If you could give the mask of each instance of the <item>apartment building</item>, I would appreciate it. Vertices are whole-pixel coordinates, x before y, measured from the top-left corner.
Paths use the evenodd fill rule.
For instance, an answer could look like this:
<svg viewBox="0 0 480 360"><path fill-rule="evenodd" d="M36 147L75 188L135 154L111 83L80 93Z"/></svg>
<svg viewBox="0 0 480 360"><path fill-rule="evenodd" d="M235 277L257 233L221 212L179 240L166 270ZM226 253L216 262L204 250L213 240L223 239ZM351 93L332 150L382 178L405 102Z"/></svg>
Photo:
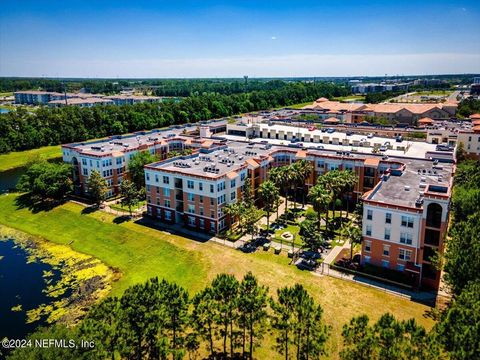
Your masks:
<svg viewBox="0 0 480 360"><path fill-rule="evenodd" d="M457 133L457 143L462 143L465 153L466 151L467 156L473 159L480 159L480 119L478 120L472 120L472 128L468 130L462 130Z"/></svg>
<svg viewBox="0 0 480 360"><path fill-rule="evenodd" d="M225 205L239 201L242 197L243 189L247 176L251 179L252 190L258 200L257 190L260 184L267 179L267 170L275 163L290 163L296 152L289 152L288 156L281 156L276 159L270 155L270 146L261 146L239 142L229 142L218 147L200 149L196 154L170 159L146 166L145 171L147 190L147 210L148 214L163 221L178 223L202 231L217 233L227 229L230 225L230 220L225 211Z"/></svg>
<svg viewBox="0 0 480 360"><path fill-rule="evenodd" d="M219 147L201 149L196 153L189 156L173 158L146 166L147 202L148 215L163 221L180 224L201 231L216 233L226 230L231 224L224 207L241 199L246 176L252 178L252 192L258 197L257 190L260 184L267 179L271 168L288 164L302 159L312 162L314 171L303 187L305 192L314 184L318 176L335 169L353 171L358 177L358 182L347 198L351 200L363 198L364 208L362 262L408 272L419 285L438 289L440 275L431 262L436 251L443 251L448 216L452 175L455 167L451 164L424 159L398 158L320 149L299 149L268 144L229 141Z"/></svg>
<svg viewBox="0 0 480 360"><path fill-rule="evenodd" d="M366 117L382 117L394 122L413 124L420 119L427 117L436 120L441 120L448 119L454 115L458 104L448 102L441 104L434 103L430 104L394 103L367 104L355 103L343 103L336 101L330 101L324 98L320 98L311 105L304 106L304 109L317 110L328 112L332 114L336 112L344 114L346 122L353 123L360 123L364 121Z"/></svg>
<svg viewBox="0 0 480 360"><path fill-rule="evenodd" d="M366 192L363 196L363 224L362 263L368 263L399 271L406 271L418 285L429 288L438 289L440 280L440 273L434 266L434 257L437 252L443 252L447 226L454 165L423 160L401 159L402 165L396 169L390 168L384 171L379 181L371 191Z"/></svg>
<svg viewBox="0 0 480 360"><path fill-rule="evenodd" d="M161 97L149 96L127 95L115 95L111 96L106 96L105 98L111 101L116 105L124 105L128 104L130 105L134 104L147 102L150 103L161 102L162 98Z"/></svg>
<svg viewBox="0 0 480 360"><path fill-rule="evenodd" d="M106 179L108 186L108 197L118 194L121 181L128 176L128 163L137 152L148 151L162 159L166 159L169 152L190 149L196 151L201 148L207 148L219 145L211 140L181 136L179 129L165 131L156 130L145 132L139 132L122 136L114 136L102 140L62 145L63 162L72 164L74 168L74 181L76 193L81 194L88 194L87 181L93 170L97 170Z"/></svg>
<svg viewBox="0 0 480 360"><path fill-rule="evenodd" d="M35 91L20 91L14 92L15 104L40 105L47 105L49 101L56 100L65 99L64 94L55 92Z"/></svg>

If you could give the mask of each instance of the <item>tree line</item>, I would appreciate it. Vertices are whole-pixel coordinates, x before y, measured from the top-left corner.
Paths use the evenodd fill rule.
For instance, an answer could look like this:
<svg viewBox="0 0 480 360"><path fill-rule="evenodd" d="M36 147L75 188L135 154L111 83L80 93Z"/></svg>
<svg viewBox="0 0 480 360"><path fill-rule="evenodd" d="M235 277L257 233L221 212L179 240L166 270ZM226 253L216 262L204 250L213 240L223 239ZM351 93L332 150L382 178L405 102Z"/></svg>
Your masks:
<svg viewBox="0 0 480 360"><path fill-rule="evenodd" d="M265 345L267 337L270 350L287 359L318 359L328 355L326 343L331 334L331 327L325 324L323 310L302 285L285 286L277 290L275 296L270 296L269 289L258 282L257 278L249 271L240 281L230 274L218 274L209 285L191 297L187 291L177 284L153 278L144 283L131 286L119 297L109 297L92 307L80 324L72 328L56 325L33 334L30 339L53 338L94 341L95 347L66 349L52 347L47 349L32 347L14 350L9 356L10 360L41 358L45 360L56 359L182 359L187 356L191 359L203 358L216 359L254 359L258 348ZM366 315L356 317L343 326L342 334L344 346L340 354L341 360L410 359L419 360L448 358L435 332L428 332L413 319L400 321L387 313L372 325Z"/></svg>
<svg viewBox="0 0 480 360"><path fill-rule="evenodd" d="M58 108L41 107L34 111L21 107L14 111L1 115L0 128L0 153L37 148L42 146L68 143L136 131L164 127L176 124L192 123L207 119L218 118L264 109L287 106L293 104L313 101L319 97L324 96L331 97L345 94L350 91L343 87L328 83L288 83L282 88L275 90L264 90L238 94L226 95L212 93L192 96L185 98L178 102L166 100L160 104L151 104L147 103L117 106L113 105L84 108L73 106Z"/></svg>

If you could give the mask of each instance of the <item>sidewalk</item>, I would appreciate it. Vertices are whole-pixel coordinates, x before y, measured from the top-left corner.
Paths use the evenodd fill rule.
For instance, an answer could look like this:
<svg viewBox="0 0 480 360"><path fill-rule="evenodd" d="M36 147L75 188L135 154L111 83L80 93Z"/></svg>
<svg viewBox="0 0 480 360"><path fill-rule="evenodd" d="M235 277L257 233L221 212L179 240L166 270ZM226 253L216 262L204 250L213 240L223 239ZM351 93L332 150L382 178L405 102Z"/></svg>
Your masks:
<svg viewBox="0 0 480 360"><path fill-rule="evenodd" d="M333 263L338 255L343 249L347 249L350 248L350 243L347 239L344 244L341 246L337 246L333 248L330 252L325 258L323 262L324 263L329 265Z"/></svg>

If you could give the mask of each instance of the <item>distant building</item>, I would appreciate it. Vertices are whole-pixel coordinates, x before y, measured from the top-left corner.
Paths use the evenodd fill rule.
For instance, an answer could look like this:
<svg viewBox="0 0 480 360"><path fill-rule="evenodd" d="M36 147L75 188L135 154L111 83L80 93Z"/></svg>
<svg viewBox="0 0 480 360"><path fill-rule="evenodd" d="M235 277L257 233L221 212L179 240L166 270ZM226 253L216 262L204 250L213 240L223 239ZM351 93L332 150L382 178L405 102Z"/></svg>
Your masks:
<svg viewBox="0 0 480 360"><path fill-rule="evenodd" d="M356 94L363 94L379 92L390 91L407 91L409 84L407 83L395 83L391 84L387 83L370 83L366 84L359 84L352 86L352 92Z"/></svg>
<svg viewBox="0 0 480 360"><path fill-rule="evenodd" d="M116 105L133 104L147 102L151 103L162 101L162 97L129 95L122 95L106 96L102 94L94 94L81 92L77 93L63 93L40 91L19 91L14 93L15 99L15 103L19 104L34 105L48 105L54 107L69 105L74 105L84 107L89 107L97 105L115 104Z"/></svg>
<svg viewBox="0 0 480 360"><path fill-rule="evenodd" d="M46 105L49 101L63 99L65 98L65 95L61 93L40 91L19 91L14 93L15 102L16 104L39 105Z"/></svg>
<svg viewBox="0 0 480 360"><path fill-rule="evenodd" d="M322 110L329 114L335 114L335 112L343 115L345 119L344 121L350 123L360 123L364 121L365 117L381 117L385 118L391 122L395 122L413 124L420 119L426 117L436 120L445 120L455 115L457 107L457 103L427 104L395 103L365 104L359 103L343 103L336 101L330 101L321 97L311 105L306 106L302 109Z"/></svg>
<svg viewBox="0 0 480 360"><path fill-rule="evenodd" d="M115 103L108 99L95 97L91 98L86 98L80 97L78 98L69 98L61 100L53 100L48 102L49 107L59 107L68 106L73 105L71 106L88 107L92 107L98 105L110 105Z"/></svg>
<svg viewBox="0 0 480 360"><path fill-rule="evenodd" d="M111 96L107 96L104 98L109 99L116 105L134 104L147 102L150 103L161 102L162 98L161 97L149 96L127 95L115 95Z"/></svg>

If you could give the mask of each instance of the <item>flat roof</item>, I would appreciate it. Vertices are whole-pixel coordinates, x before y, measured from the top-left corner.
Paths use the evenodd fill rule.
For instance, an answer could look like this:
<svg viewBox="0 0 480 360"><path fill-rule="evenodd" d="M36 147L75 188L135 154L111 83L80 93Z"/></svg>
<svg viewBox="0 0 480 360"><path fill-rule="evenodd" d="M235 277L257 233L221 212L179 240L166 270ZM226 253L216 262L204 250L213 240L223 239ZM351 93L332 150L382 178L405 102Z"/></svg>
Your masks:
<svg viewBox="0 0 480 360"><path fill-rule="evenodd" d="M381 181L377 188L365 196L366 199L377 202L415 208L417 200L429 189L428 193L435 193L435 189L441 190L443 187L446 192L438 191L439 194L446 195L450 193L450 186L454 165L449 163L440 163L436 165L431 161L416 159L400 159L405 165L405 169L402 171L400 176L391 175L385 178L387 181Z"/></svg>
<svg viewBox="0 0 480 360"><path fill-rule="evenodd" d="M266 149L264 145L239 142L232 141L223 146L214 149L209 151L203 151L191 155L173 158L148 165L149 168L174 172L178 172L190 175L211 178L215 178L228 175L229 179L233 177L232 173L242 169L249 165L255 168L260 165L253 159L267 159L272 150Z"/></svg>

